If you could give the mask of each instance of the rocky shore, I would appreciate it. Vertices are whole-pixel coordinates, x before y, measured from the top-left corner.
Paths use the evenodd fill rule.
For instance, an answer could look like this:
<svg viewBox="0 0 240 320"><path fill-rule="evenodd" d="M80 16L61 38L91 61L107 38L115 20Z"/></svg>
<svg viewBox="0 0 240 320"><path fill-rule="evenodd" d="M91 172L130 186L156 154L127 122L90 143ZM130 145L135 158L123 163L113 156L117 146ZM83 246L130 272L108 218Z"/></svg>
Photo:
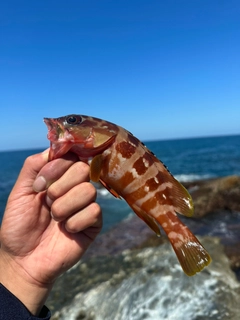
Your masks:
<svg viewBox="0 0 240 320"><path fill-rule="evenodd" d="M240 209L240 176L230 176L221 178L195 182L185 184L192 196L194 204L194 220L203 222L209 225L211 220L214 221L218 220L220 228L225 224L225 230L221 233L219 235L224 246L224 250L230 261L231 268L238 273L240 268L240 221L239 217ZM210 234L206 232L204 233L197 228L197 224L193 225L192 232L199 234ZM206 228L207 231L211 232L207 226Z"/></svg>
<svg viewBox="0 0 240 320"><path fill-rule="evenodd" d="M229 212L240 211L240 177L234 175L230 176L221 178L205 180L186 183L184 185L190 192L192 196L194 203L194 217L199 218L206 216L207 214L216 213L225 210Z"/></svg>
<svg viewBox="0 0 240 320"><path fill-rule="evenodd" d="M141 300L141 287L146 291L154 287L148 283L148 275L150 280L156 276L163 281L162 286L168 288L164 294L173 295L168 290L172 286L181 288L180 309L187 300L183 296L189 291L199 299L203 299L203 304L196 302L197 310L194 305L189 312L194 311L194 318L191 314L191 319L207 319L237 319L240 309L237 302L240 298L239 284L237 277L240 266L240 176L230 176L222 178L184 184L192 195L195 206L195 218L181 218L196 235L200 235L205 246L212 256L213 261L211 265L198 275L190 278L184 275L165 236L158 238L152 232L141 220L134 215L123 221L107 232L99 236L79 264L61 277L57 282L47 302L48 306L54 315L53 319L105 319L124 319L125 306L118 306L121 296L116 296L112 302L111 296L117 292L121 294L126 281L139 286L137 299L130 295L132 289L128 286L129 298L132 302ZM160 310L168 310L168 314L172 313L170 302L159 297L155 300L155 307L145 307L145 312L151 312L148 310L158 310L158 319L171 319L160 315ZM210 306L205 298L198 296L197 289L198 285L200 291L208 297L210 291L212 295ZM136 309L131 319L151 319L151 317L142 317ZM103 303L108 298L108 309ZM113 317L113 310L119 310ZM176 317L172 319L182 319Z"/></svg>

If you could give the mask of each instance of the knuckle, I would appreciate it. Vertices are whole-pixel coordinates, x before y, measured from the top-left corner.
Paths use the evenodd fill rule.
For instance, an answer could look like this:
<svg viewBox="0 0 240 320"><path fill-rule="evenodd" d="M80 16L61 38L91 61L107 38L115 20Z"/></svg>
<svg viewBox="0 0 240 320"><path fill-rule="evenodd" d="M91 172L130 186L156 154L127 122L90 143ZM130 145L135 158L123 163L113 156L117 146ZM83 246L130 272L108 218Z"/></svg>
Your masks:
<svg viewBox="0 0 240 320"><path fill-rule="evenodd" d="M87 198L91 200L96 199L97 193L96 188L89 182L85 182L80 185L80 187L83 191L84 193L87 197Z"/></svg>
<svg viewBox="0 0 240 320"><path fill-rule="evenodd" d="M98 226L102 228L102 223L103 225L102 218L102 211L100 206L95 202L94 202L90 204L89 208L92 219L96 222L95 223L97 222Z"/></svg>
<svg viewBox="0 0 240 320"><path fill-rule="evenodd" d="M33 155L29 156L25 159L24 164L24 166L28 167L31 166L32 163L34 163L37 155Z"/></svg>
<svg viewBox="0 0 240 320"><path fill-rule="evenodd" d="M78 231L78 228L76 224L74 223L71 222L73 221L67 221L65 225L66 228L68 232L75 233L79 232Z"/></svg>
<svg viewBox="0 0 240 320"><path fill-rule="evenodd" d="M53 200L57 199L59 195L58 193L59 193L57 188L54 187L54 183L53 185L50 185L47 191L47 194L49 198Z"/></svg>
<svg viewBox="0 0 240 320"><path fill-rule="evenodd" d="M94 202L91 204L92 215L93 214L97 219L100 215L101 217L101 208L98 203Z"/></svg>
<svg viewBox="0 0 240 320"><path fill-rule="evenodd" d="M52 204L51 209L51 213L54 219L58 221L62 221L60 220L64 219L65 213L65 209L64 211L61 205L59 205L58 201L56 201Z"/></svg>
<svg viewBox="0 0 240 320"><path fill-rule="evenodd" d="M89 173L90 169L89 165L81 161L79 161L74 164L74 170L77 170L78 171L78 175L82 177L82 176L88 179L89 181Z"/></svg>

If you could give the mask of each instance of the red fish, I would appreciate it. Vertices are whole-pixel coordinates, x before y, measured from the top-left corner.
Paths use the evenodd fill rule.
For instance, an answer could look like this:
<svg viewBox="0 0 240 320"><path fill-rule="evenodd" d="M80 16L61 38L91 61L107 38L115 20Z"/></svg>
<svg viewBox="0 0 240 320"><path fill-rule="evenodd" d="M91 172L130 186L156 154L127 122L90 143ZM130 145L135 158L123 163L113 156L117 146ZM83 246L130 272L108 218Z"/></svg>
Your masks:
<svg viewBox="0 0 240 320"><path fill-rule="evenodd" d="M159 223L166 233L185 273L190 276L200 271L210 263L211 259L208 253L197 239L186 226L178 219L176 212L188 216L193 216L193 205L191 197L188 192L170 173L164 165L148 148L129 132L123 128L112 123L93 117L75 114L57 118L43 118L48 128L48 137L50 145L49 161L60 157L69 151L76 153L80 160L90 164L90 179L95 182L99 181L116 197L125 199L134 212L158 235L160 235Z"/></svg>

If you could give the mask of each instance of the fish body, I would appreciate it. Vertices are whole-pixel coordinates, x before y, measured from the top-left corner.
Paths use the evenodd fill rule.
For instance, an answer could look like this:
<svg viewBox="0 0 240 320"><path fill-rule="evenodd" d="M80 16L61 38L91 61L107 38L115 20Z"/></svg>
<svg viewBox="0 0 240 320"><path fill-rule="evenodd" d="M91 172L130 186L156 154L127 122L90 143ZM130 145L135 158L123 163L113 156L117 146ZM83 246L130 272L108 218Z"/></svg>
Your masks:
<svg viewBox="0 0 240 320"><path fill-rule="evenodd" d="M134 212L158 235L160 235L159 224L166 233L185 273L190 276L200 271L210 263L211 259L208 253L191 231L178 219L177 212L186 216L193 216L193 205L191 197L188 192L171 174L165 166L149 149L127 130L110 122L96 118L82 115L71 115L57 118L43 118L48 128L48 137L50 144L49 161L60 157L69 151L76 153L80 160L90 164L90 177L92 181L98 181L116 197L125 199Z"/></svg>

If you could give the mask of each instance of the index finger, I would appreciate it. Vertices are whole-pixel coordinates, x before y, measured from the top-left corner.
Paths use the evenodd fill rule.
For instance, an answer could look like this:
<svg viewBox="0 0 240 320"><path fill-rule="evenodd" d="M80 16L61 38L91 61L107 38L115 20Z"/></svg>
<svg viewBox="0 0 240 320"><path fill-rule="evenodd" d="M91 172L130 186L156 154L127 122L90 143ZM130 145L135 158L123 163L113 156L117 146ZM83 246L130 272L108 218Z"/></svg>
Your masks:
<svg viewBox="0 0 240 320"><path fill-rule="evenodd" d="M46 164L42 168L39 172L33 184L33 187L34 191L39 192L46 190L50 185L61 177L75 162L79 161L79 159L77 155L69 152L62 157L51 161Z"/></svg>

